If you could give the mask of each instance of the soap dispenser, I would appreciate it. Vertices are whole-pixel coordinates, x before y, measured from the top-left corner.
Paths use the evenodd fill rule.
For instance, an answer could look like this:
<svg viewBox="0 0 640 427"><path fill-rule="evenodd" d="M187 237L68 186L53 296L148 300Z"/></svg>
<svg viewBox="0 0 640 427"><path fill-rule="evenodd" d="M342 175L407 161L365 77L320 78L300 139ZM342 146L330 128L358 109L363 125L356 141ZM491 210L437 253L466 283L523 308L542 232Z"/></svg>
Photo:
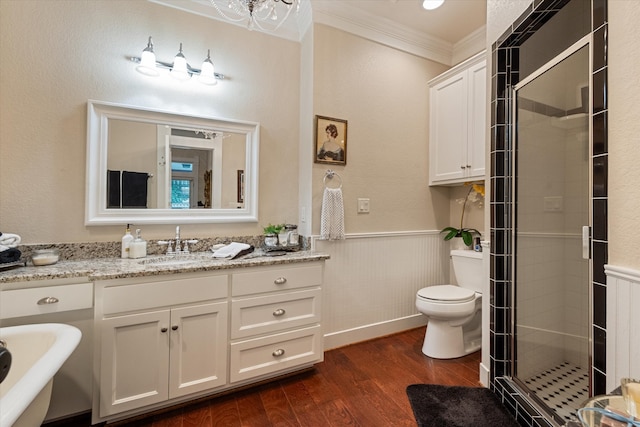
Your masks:
<svg viewBox="0 0 640 427"><path fill-rule="evenodd" d="M141 238L141 230L136 228L136 238L131 242L130 249L129 257L134 259L138 258L142 258L146 257L147 253L147 242Z"/></svg>
<svg viewBox="0 0 640 427"><path fill-rule="evenodd" d="M123 258L129 258L130 249L130 245L134 239L130 231L130 224L127 224L125 235L122 237L121 256Z"/></svg>

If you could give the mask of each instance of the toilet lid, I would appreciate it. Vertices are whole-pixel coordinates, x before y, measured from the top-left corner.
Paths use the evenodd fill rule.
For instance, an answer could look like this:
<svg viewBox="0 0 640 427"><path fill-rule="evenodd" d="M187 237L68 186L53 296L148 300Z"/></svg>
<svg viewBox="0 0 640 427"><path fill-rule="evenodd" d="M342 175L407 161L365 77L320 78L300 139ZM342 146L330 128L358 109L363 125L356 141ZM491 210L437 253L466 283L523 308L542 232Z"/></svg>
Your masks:
<svg viewBox="0 0 640 427"><path fill-rule="evenodd" d="M452 285L437 285L439 286L434 286L423 288L418 291L418 296L425 299L446 302L465 302L473 300L475 297L475 292L472 290Z"/></svg>

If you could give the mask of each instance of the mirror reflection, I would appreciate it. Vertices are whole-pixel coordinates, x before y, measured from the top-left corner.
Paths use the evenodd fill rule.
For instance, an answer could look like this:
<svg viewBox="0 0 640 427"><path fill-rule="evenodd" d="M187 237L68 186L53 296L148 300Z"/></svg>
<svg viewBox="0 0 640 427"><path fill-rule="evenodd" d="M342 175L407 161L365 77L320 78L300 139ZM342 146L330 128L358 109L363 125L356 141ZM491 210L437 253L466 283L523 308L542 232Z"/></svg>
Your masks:
<svg viewBox="0 0 640 427"><path fill-rule="evenodd" d="M244 207L244 173L246 154L245 135L236 133L183 128L175 126L116 119L109 119L107 168L107 209L134 208L185 209L236 209Z"/></svg>
<svg viewBox="0 0 640 427"><path fill-rule="evenodd" d="M96 225L129 222L135 223L236 222L257 221L257 185L259 124L185 115L94 101L88 101L87 206L86 224Z"/></svg>

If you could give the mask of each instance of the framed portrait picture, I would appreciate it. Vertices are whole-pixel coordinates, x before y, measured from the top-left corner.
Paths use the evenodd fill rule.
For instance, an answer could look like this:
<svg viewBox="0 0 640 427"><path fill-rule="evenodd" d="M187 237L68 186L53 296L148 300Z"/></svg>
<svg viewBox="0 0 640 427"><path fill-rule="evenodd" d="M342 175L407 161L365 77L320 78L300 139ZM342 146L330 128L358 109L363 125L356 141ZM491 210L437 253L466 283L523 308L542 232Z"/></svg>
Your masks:
<svg viewBox="0 0 640 427"><path fill-rule="evenodd" d="M314 162L337 165L346 165L347 153L347 120L333 118L316 115L316 130Z"/></svg>

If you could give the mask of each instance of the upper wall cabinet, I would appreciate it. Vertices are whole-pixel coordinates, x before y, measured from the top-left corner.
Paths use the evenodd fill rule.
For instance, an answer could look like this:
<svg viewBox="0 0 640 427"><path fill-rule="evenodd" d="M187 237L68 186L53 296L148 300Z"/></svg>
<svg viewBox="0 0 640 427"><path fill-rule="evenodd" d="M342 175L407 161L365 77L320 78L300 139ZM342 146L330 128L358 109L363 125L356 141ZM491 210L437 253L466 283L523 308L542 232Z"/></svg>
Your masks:
<svg viewBox="0 0 640 427"><path fill-rule="evenodd" d="M484 178L485 170L486 96L486 64L484 51L435 78L429 82L430 109L429 162L429 185L449 185Z"/></svg>

